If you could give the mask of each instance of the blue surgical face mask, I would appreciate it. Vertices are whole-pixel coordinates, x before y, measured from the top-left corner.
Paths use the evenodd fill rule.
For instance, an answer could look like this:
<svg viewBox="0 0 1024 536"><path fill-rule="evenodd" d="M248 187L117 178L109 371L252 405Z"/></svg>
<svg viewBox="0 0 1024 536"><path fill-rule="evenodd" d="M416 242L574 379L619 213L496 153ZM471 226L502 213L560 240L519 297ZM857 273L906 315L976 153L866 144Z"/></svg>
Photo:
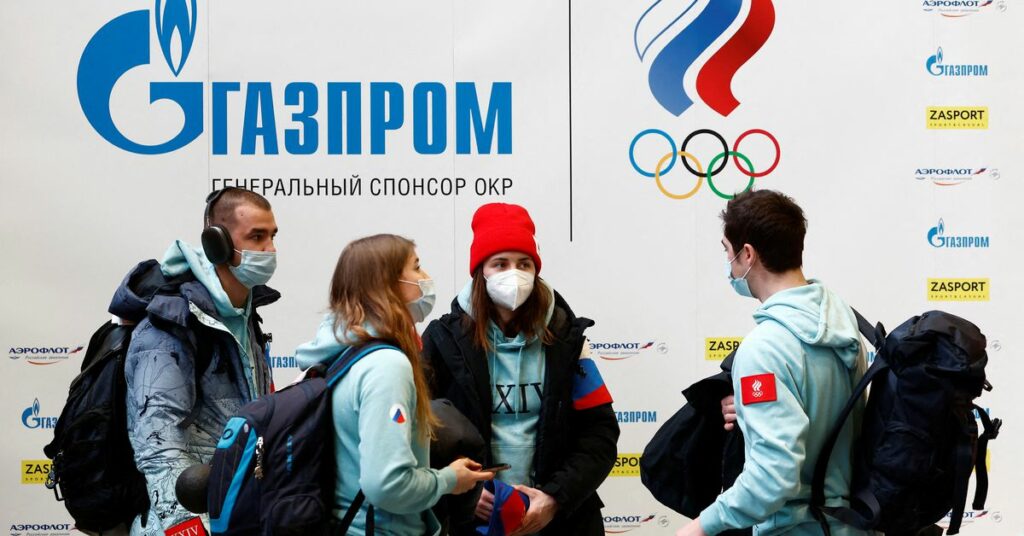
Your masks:
<svg viewBox="0 0 1024 536"><path fill-rule="evenodd" d="M753 297L746 277L753 265L752 264L740 278L733 278L731 264L739 255L739 252L735 256L726 263L726 273L732 287L737 294L744 297Z"/></svg>
<svg viewBox="0 0 1024 536"><path fill-rule="evenodd" d="M430 313L435 303L436 297L434 282L432 279L422 279L416 282L404 280L398 280L400 282L419 286L421 293L421 297L411 302L407 303L407 307L414 321L418 323L423 321Z"/></svg>
<svg viewBox="0 0 1024 536"><path fill-rule="evenodd" d="M265 285L273 275L276 269L276 252L270 252L246 250L234 250L241 255L241 263L237 266L229 266L230 271L242 285L249 289L259 285Z"/></svg>

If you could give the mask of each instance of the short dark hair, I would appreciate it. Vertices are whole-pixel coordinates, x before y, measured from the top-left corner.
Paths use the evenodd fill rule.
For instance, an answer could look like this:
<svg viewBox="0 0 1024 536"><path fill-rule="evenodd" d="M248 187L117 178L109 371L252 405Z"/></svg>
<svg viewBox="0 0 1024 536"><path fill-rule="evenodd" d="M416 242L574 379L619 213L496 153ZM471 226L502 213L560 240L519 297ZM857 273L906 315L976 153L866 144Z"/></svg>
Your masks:
<svg viewBox="0 0 1024 536"><path fill-rule="evenodd" d="M789 197L779 192L770 190L754 190L738 194L728 202L721 215L724 225L724 234L736 253L744 244L750 244L757 252L765 268L770 272L777 273L802 267L802 255L807 225L807 221L801 208Z"/></svg>
<svg viewBox="0 0 1024 536"><path fill-rule="evenodd" d="M209 207L209 222L205 221L206 212L204 208L204 227L210 225L225 225L230 226L234 224L236 208L243 205L252 205L263 210L271 210L271 205L267 199L261 195L246 189L230 187L226 189L215 201L213 206Z"/></svg>

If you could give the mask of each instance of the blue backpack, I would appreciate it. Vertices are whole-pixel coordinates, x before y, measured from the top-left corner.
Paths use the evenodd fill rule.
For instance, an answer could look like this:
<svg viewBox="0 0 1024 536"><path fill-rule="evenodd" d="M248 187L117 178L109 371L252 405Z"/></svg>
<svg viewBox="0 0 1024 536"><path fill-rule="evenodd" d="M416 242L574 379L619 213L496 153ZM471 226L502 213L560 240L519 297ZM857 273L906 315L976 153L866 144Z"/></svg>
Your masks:
<svg viewBox="0 0 1024 536"><path fill-rule="evenodd" d="M208 492L208 502L211 531L213 535L290 535L313 536L345 533L364 501L364 494L360 491L339 526L332 516L335 488L331 395L332 389L357 361L376 350L396 347L376 342L360 347L349 347L326 369L321 365L310 370L302 381L247 404L226 425L212 460ZM373 508L371 504L367 518L367 533L373 532Z"/></svg>
<svg viewBox="0 0 1024 536"><path fill-rule="evenodd" d="M971 472L977 478L973 508L983 510L988 488L985 454L989 440L996 439L1001 425L1000 419L990 419L985 411L974 404L973 400L992 387L984 376L987 360L985 336L969 321L941 311L931 311L907 320L887 336L880 324L874 327L857 313L861 333L877 348L876 358L852 394L823 447L816 464L812 488L812 509L827 535L831 534L825 514L860 529L880 531L888 535L913 535L924 531L950 513L947 534L957 534L963 517ZM824 505L824 481L830 454L845 421L870 384L871 389L864 412L861 433L854 448L853 475L849 507L829 507ZM976 414L984 429L979 436ZM941 534L941 529L934 527L928 532Z"/></svg>

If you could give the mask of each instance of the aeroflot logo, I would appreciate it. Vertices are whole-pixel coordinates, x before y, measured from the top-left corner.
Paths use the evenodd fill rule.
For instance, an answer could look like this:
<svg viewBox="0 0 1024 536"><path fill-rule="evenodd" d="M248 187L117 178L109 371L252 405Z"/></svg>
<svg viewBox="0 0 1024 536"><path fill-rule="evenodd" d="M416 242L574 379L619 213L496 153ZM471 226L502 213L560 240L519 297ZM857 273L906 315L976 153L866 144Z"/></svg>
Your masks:
<svg viewBox="0 0 1024 536"><path fill-rule="evenodd" d="M207 89L200 81L149 82L149 103L167 99L181 109L184 119L182 127L163 142L147 145L124 136L111 117L111 97L122 75L151 63L150 10L137 10L120 15L101 27L84 48L77 72L77 93L85 117L100 136L121 150L150 155L172 152L190 144L204 132L204 91L209 91L212 154L275 155L283 151L289 154L364 154L363 82L329 82L320 85L307 81L288 82L281 91L270 82L213 81ZM512 86L510 82L491 82L487 104L482 106L475 82L455 82L454 89L434 80L415 84L410 90L396 82L369 82L369 154L386 154L389 133L411 123L413 130L413 149L420 154L441 154L449 151L449 101L454 100L454 141L456 154L512 154ZM175 78L183 73L192 52L197 29L197 0L156 0L152 20L163 59ZM245 107L241 125L228 125L229 107ZM289 126L279 133L277 117L291 118ZM411 107L411 117L407 120L406 109ZM321 125L327 135L321 136Z"/></svg>
<svg viewBox="0 0 1024 536"><path fill-rule="evenodd" d="M736 73L764 44L772 33L775 20L774 7L771 0L710 0L690 22L679 28L680 20L689 15L699 0L686 0L682 9L671 2L656 0L641 16L634 29L635 50L641 62L652 56L649 68L648 81L652 94L662 107L678 117L694 103L684 88L684 78L698 60L737 20L745 4L749 6L747 17L732 36L722 43L699 69L696 78L696 89L699 96L708 106L723 116L728 116L740 103L732 93L731 82ZM656 55L651 51L656 45L662 47Z"/></svg>

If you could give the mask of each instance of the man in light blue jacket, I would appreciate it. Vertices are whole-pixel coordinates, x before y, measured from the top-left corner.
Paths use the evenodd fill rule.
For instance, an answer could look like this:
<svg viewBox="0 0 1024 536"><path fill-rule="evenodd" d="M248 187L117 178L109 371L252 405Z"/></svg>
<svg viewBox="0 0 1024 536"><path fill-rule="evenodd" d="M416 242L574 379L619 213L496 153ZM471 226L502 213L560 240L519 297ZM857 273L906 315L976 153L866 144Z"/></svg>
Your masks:
<svg viewBox="0 0 1024 536"><path fill-rule="evenodd" d="M727 276L732 287L740 296L757 298L763 305L753 314L757 325L744 339L737 352L733 370L736 416L745 441L745 467L733 486L727 490L695 520L677 532L677 536L714 535L729 529L753 528L753 536L771 536L779 534L821 535L823 529L809 508L812 477L819 451L866 366L855 314L845 302L819 282L806 279L801 269L806 222L801 208L782 193L762 190L738 194L723 211ZM830 459L824 488L827 506L847 505L852 469L852 449L857 419L850 419L843 430ZM857 536L864 532L830 519L833 536Z"/></svg>
<svg viewBox="0 0 1024 536"><path fill-rule="evenodd" d="M218 248L219 256L179 240L171 244L160 263L145 261L127 276L113 298L111 312L122 318L141 318L133 333L125 364L127 425L137 468L145 476L150 509L136 518L130 529L132 535L163 536L165 531L194 517L178 503L174 486L180 473L193 464L209 463L226 421L243 405L271 391L271 376L265 357L265 341L256 308L275 302L281 295L265 286L276 266L274 239L278 229L269 204L262 196L246 190L230 188L210 196L205 213L205 228L218 227L219 241L211 242L204 231L204 245ZM167 280L185 281L172 287L168 285L147 300L137 288Z"/></svg>

